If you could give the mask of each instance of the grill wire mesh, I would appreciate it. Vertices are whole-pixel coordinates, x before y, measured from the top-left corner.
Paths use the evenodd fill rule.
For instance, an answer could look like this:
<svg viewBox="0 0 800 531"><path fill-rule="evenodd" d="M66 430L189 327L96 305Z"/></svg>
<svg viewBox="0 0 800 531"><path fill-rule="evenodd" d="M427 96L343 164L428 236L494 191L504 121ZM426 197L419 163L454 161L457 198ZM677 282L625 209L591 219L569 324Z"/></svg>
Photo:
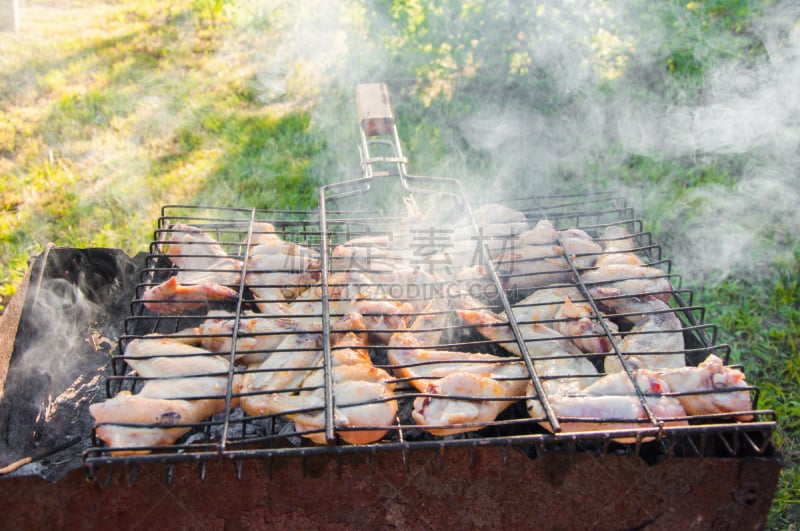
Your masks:
<svg viewBox="0 0 800 531"><path fill-rule="evenodd" d="M164 206L107 382L107 400L89 408L95 420L94 445L83 454L87 467L123 463L198 461L227 457L240 467L244 459L329 453L399 451L403 457L414 448L513 446L533 456L550 447L636 454L654 461L671 456L764 456L775 428L775 412L758 409L758 390L748 384L740 368L730 366L730 346L718 343L716 327L705 322L705 313L625 200L611 193L517 197L471 206L458 180L408 175L385 85L360 85L357 92L363 177L322 187L317 211L279 211L174 205Z"/></svg>
<svg viewBox="0 0 800 531"><path fill-rule="evenodd" d="M715 330L671 266L625 201L611 194L544 196L502 201L503 206L525 215L520 226L490 222L496 205L475 209L476 216L452 217L455 211L471 211L448 186L419 195L421 220L409 221L409 204L394 209L362 207L360 192L338 199L326 189L320 211L266 211L193 206L164 206L110 376L106 383L108 400L148 395L146 413L97 422L95 444L84 454L87 466L125 462L173 462L224 457L234 460L327 452L410 450L419 447L496 445L518 447L533 454L551 444L592 450L670 455L759 455L765 451L775 426L775 412L758 409L758 389L747 387L662 392L671 399L732 396L745 391L754 409L666 417L654 410L650 394L633 372L654 355L672 354L694 368L712 354L729 364L730 346L718 343ZM183 271L200 275L230 273L229 265L205 242L185 241L180 252L196 260L181 269L170 260L170 240L196 231L208 236L241 269L225 280L235 296L210 301L193 293L178 303L145 294ZM639 359L619 368L642 412L633 420L619 411L599 419L561 406L588 397L558 384L569 381L581 390L604 375L607 359L623 355ZM590 282L598 258L633 254L668 281L664 290L646 294L613 290L629 277ZM518 235L535 227L545 219L559 235L552 254L518 255ZM264 270L253 257L259 241L275 239L298 246ZM581 318L591 329L570 335L568 326L581 320L558 312L532 322L531 316L569 302L593 311ZM675 352L625 350L625 345L647 345L646 339L680 336L682 346ZM588 235L600 249L566 253L564 238L578 230ZM552 336L526 333L535 326L561 331L557 344L571 343L552 360L538 346L554 345ZM111 444L100 435L104 428L134 435ZM574 347L581 340L609 345L607 354ZM525 301L547 289L557 294L546 303ZM559 361L579 361L586 370L560 369ZM423 424L426 418L449 418L448 424ZM610 237L609 227L624 227L623 237ZM469 416L485 409L498 412L485 418ZM359 366L349 386L347 364ZM665 304L637 306L658 296ZM363 320L343 316L360 309ZM424 415L434 408L445 416ZM442 383L450 373L453 387Z"/></svg>

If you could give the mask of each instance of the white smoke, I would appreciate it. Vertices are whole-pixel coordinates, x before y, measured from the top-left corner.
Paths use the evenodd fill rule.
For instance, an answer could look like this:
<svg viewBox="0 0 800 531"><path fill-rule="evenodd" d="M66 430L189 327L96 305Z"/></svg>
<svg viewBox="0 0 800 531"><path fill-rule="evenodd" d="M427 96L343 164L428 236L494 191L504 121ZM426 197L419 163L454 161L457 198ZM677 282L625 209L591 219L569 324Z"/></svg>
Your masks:
<svg viewBox="0 0 800 531"><path fill-rule="evenodd" d="M457 83L469 81L468 64L458 71L439 65L440 79L415 76L401 54L412 60L419 49L388 50L386 40L403 40L384 4L365 1L251 2L235 2L231 12L252 13L258 3L273 40L242 39L237 46L252 44L253 79L266 105L309 102L315 129L327 143L312 165L322 181L333 182L357 176L358 164L354 93L358 82L386 81L395 100L417 108L444 94L458 104L469 103L470 111L449 116L432 106L426 112L427 127L399 131L414 173L460 178L477 186L484 197L487 189L524 189L543 194L566 173L580 177L593 171L607 180L606 185L629 197L641 215L673 242L670 256L689 277L718 277L733 269L760 267L782 258L796 240L800 219L795 207L800 191L800 99L796 96L800 81L800 7L790 0L770 6L747 30L764 45L765 54L734 50L705 74L701 85L687 90L671 84L663 49L679 45L665 19L692 29L691 6L593 1L554 0L529 6L488 1L486 7L505 11L485 14L492 23L476 33L472 20L443 3L440 21L455 40L473 31L474 64L498 49L513 55L513 68L541 73L542 93L530 95L538 104L524 107L487 92L485 102L476 104L474 92L461 102ZM676 167L716 167L727 173L725 181L711 185L681 184L691 176L676 170L649 184L618 180L615 173L632 155L676 162ZM709 32L700 40L686 44L701 61L728 48L740 35ZM425 143L426 135L434 128L444 149L435 150ZM486 156L478 165L464 150L464 145ZM252 16L238 19L244 32L254 29ZM665 9L674 10L672 18L658 16ZM559 101L548 106L547 98Z"/></svg>
<svg viewBox="0 0 800 531"><path fill-rule="evenodd" d="M737 156L742 170L728 177L736 182L729 185L706 185L689 189L682 197L662 197L654 200L673 203L672 226L681 232L681 238L675 238L677 264L692 277L721 276L732 270L761 270L778 260L793 260L791 250L800 230L800 214L797 209L800 192L800 103L796 90L800 83L800 6L785 2L775 6L752 27L768 51L758 62L730 59L707 74L701 95L696 100L680 106L654 105L624 107L617 121L618 136L629 153L659 157L696 158L698 165ZM679 221L684 214L687 222L682 226Z"/></svg>

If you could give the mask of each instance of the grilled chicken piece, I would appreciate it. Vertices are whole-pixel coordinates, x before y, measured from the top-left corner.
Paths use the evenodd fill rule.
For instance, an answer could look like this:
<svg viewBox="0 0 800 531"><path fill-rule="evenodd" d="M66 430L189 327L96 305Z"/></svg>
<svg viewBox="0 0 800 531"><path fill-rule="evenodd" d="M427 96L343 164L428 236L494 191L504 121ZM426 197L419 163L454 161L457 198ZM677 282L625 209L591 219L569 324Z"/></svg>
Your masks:
<svg viewBox="0 0 800 531"><path fill-rule="evenodd" d="M579 393L547 394L554 413L558 419L563 432L638 429L648 424L648 417L640 399L635 392L633 384L627 373L621 372L604 376L585 388ZM674 426L688 424L679 417L685 417L686 413L680 402L674 398L663 394L670 391L669 386L655 372L640 368L633 375L638 387L645 396L645 402L657 421L665 420L667 425ZM534 397L527 401L528 412L533 419L540 419L540 424L549 431L553 430L546 416L540 400ZM617 442L634 442L635 438L620 438ZM528 390L528 395L535 396L531 385Z"/></svg>
<svg viewBox="0 0 800 531"><path fill-rule="evenodd" d="M608 352L611 348L611 343L591 306L585 303L575 303L568 297L560 307L554 317L558 320L553 323L553 328L563 335L571 337L571 341L582 351L588 353L599 353ZM607 325L613 333L617 331L616 325L608 320Z"/></svg>
<svg viewBox="0 0 800 531"><path fill-rule="evenodd" d="M331 349L333 384L334 412L334 423L338 437L351 444L365 444L380 440L388 431L388 427L396 422L397 402L394 396L392 378L385 370L374 367L368 354L363 336L351 332L344 335ZM324 372L319 369L310 374L301 385L306 389L295 396L280 396L284 408L309 410L308 412L287 414L303 436L319 444L326 444L324 409L325 401ZM354 321L349 326L362 329L364 325L357 313L343 318Z"/></svg>
<svg viewBox="0 0 800 531"><path fill-rule="evenodd" d="M235 301L238 296L238 292L231 288L213 283L208 283L193 285L181 284L178 276L172 276L163 283L153 286L144 291L142 298L147 309L161 315L177 315L206 307L209 301Z"/></svg>
<svg viewBox="0 0 800 531"><path fill-rule="evenodd" d="M147 336L130 342L125 349L125 360L141 377L153 379L146 381L138 395L166 399L190 399L197 413L196 422L216 413L224 411L230 365L228 360L205 349L187 344L168 336ZM238 393L241 387L241 378L239 374L233 374L232 395ZM238 405L238 397L232 396L230 403L231 407Z"/></svg>
<svg viewBox="0 0 800 531"><path fill-rule="evenodd" d="M553 329L538 323L519 325L524 341L538 375L545 378L542 383L546 393L575 392L590 384L596 377L597 371L594 366L574 344ZM500 342L500 346L517 356L521 356L521 352L507 321L485 308L456 310L458 314L464 322L476 328L479 333L490 340Z"/></svg>
<svg viewBox="0 0 800 531"><path fill-rule="evenodd" d="M604 254L597 258L595 265L599 267L612 264L635 265L645 265L645 262L633 252L637 245L635 240L629 230L624 226L615 226L607 226L601 237Z"/></svg>
<svg viewBox="0 0 800 531"><path fill-rule="evenodd" d="M328 278L328 298L331 318L337 318L349 313L361 314L373 340L379 343L385 343L390 336L392 330L404 327L409 321L414 309L410 303L392 298L392 291L374 283L362 272L353 271L335 273ZM292 302L284 305L283 314L302 322L319 324L319 320L322 313L322 285L314 285L303 292Z"/></svg>
<svg viewBox="0 0 800 531"><path fill-rule="evenodd" d="M196 285L239 286L241 275L242 261L228 255L220 244L212 237L198 228L177 222L171 227L165 253L173 264L178 268L177 280L180 285Z"/></svg>
<svg viewBox="0 0 800 531"><path fill-rule="evenodd" d="M255 369L251 368L243 377L243 390L245 394L242 398L242 407L247 414L255 416L280 413L286 408L280 402L282 392L288 392L296 388L320 365L322 357L322 337L319 326L314 326L310 331L287 336L269 356Z"/></svg>
<svg viewBox="0 0 800 531"><path fill-rule="evenodd" d="M417 317L409 330L394 333L390 341L387 356L393 367L393 371L398 377L407 378L410 384L427 395L415 399L412 417L427 431L435 435L451 435L480 429L513 403L525 390L528 379L528 373L523 363L515 358L505 358L488 354L431 349L439 343L448 317L447 302L441 299L434 299Z"/></svg>
<svg viewBox="0 0 800 531"><path fill-rule="evenodd" d="M553 244L557 242L559 234L550 221L546 219L540 219L533 228L518 235L516 239L516 244L525 246L532 245L542 245Z"/></svg>
<svg viewBox="0 0 800 531"><path fill-rule="evenodd" d="M520 289L535 288L557 283L569 281L572 277L568 262L564 256L564 249L557 245L526 245L511 248L500 254L494 261L497 269L507 289Z"/></svg>
<svg viewBox="0 0 800 531"><path fill-rule="evenodd" d="M752 404L744 374L740 371L726 366L718 356L711 354L697 367L686 367L660 371L661 378L668 384L689 415L701 415L723 413L739 413L736 418L742 421L752 420L753 415L745 412L752 411Z"/></svg>
<svg viewBox="0 0 800 531"><path fill-rule="evenodd" d="M559 231L555 229L550 221L546 219L542 219L531 229L520 234L513 242L514 248L529 246L560 245L564 252L571 257L579 269L589 268L593 266L598 255L602 250L601 244L596 243L590 235L583 230L574 228Z"/></svg>
<svg viewBox="0 0 800 531"><path fill-rule="evenodd" d="M279 318L246 313L239 319L235 352L235 359L247 365L261 364L271 352L278 347L288 334L296 333L307 329L308 325L298 320L289 318ZM201 343L202 347L217 353L228 354L231 350L234 327L236 322L231 312L209 312L206 319L197 329L195 333L201 337Z"/></svg>
<svg viewBox="0 0 800 531"><path fill-rule="evenodd" d="M512 308L514 315L518 322L523 323L539 322L543 324L550 324L542 322L553 320L566 299L569 298L574 301L579 301L584 299L577 287L571 286L547 286L535 290L532 294L515 304ZM500 319L505 319L505 312L498 314Z"/></svg>
<svg viewBox="0 0 800 531"><path fill-rule="evenodd" d="M405 378L413 377L416 370L415 365L427 362L425 351L430 350L439 345L448 319L448 304L446 300L440 299L432 299L423 311L417 315L409 329L395 332L388 343L387 358L393 366L393 371L398 377ZM411 379L410 383L419 389L427 388L427 382L417 382Z"/></svg>
<svg viewBox="0 0 800 531"><path fill-rule="evenodd" d="M167 237L163 244L164 251L174 265L182 269L205 269L219 259L229 256L218 241L199 228L182 223L175 223L163 234Z"/></svg>
<svg viewBox="0 0 800 531"><path fill-rule="evenodd" d="M191 429L191 424L200 422L214 414L225 410L229 378L229 363L224 359L204 349L189 345L170 337L148 336L130 342L125 350L125 359L134 370L148 380L135 396L123 391L107 401L90 405L90 413L95 420L97 435L111 447L140 447L171 444ZM232 378L231 396L227 405L234 408L238 403L237 395L241 386L240 376L234 374ZM131 450L118 453L141 453L147 450ZM143 426L119 426L124 423L141 424Z"/></svg>
<svg viewBox="0 0 800 531"><path fill-rule="evenodd" d="M450 373L442 378L429 382L424 395L415 398L412 418L427 431L434 435L443 436L475 431L485 427L486 423L494 421L501 412L520 399L527 385L527 372L522 363L502 363L492 373L477 373L458 370Z"/></svg>
<svg viewBox="0 0 800 531"><path fill-rule="evenodd" d="M238 295L238 287L240 282L242 264L241 260L228 256L220 244L208 234L195 227L177 222L170 230L165 245L165 253L173 264L179 269L176 275L157 285L149 287L142 295L145 307L154 312L165 315L175 315L205 307L209 301L235 300Z"/></svg>
<svg viewBox="0 0 800 531"><path fill-rule="evenodd" d="M560 243L566 254L571 258L577 269L581 270L590 268L595 266L599 255L602 251L602 247L590 238L581 236L568 236L570 237L561 236Z"/></svg>
<svg viewBox="0 0 800 531"><path fill-rule="evenodd" d="M591 307L576 286L555 286L540 288L524 299L516 304L512 308L515 317L519 323L524 324L539 322L551 327L566 336L575 336L572 340L582 351L589 353L596 353L607 352L611 345ZM614 333L617 327L612 322L606 322ZM505 312L498 314L500 319L505 319Z"/></svg>
<svg viewBox="0 0 800 531"><path fill-rule="evenodd" d="M138 395L134 395L124 390L112 398L89 406L89 411L95 421L95 431L97 436L112 448L139 448L171 444L192 429L186 425L195 416L190 402L183 400L167 400ZM114 455L129 455L147 453L143 450L114 451ZM142 426L122 426L118 424L138 424Z"/></svg>
<svg viewBox="0 0 800 531"><path fill-rule="evenodd" d="M385 247L378 245L357 245L349 243L334 247L331 253L331 270L337 272L358 271L370 275L375 274L390 273L393 269L402 265L405 260L402 249L393 247Z"/></svg>
<svg viewBox="0 0 800 531"><path fill-rule="evenodd" d="M652 369L685 367L683 326L678 316L666 302L652 298L625 297L622 291L616 288L598 288L598 294L608 298L601 299L602 304L612 309L624 319L634 324L633 328L625 334L618 347L624 358L633 364L633 368L648 368ZM607 374L623 370L619 357L615 355L610 355L605 358L604 368Z"/></svg>
<svg viewBox="0 0 800 531"><path fill-rule="evenodd" d="M474 217L479 226L483 226L495 224L512 223L528 223L524 213L499 203L488 203L477 208L472 212Z"/></svg>
<svg viewBox="0 0 800 531"><path fill-rule="evenodd" d="M621 293L631 296L640 296L647 295L665 302L669 300L672 288L671 284L665 273L656 267L631 264L612 263L592 270L584 271L581 275L583 281L589 288L590 294L595 297L602 297L601 289L610 287L618 289Z"/></svg>
<svg viewBox="0 0 800 531"><path fill-rule="evenodd" d="M256 298L256 305L262 313L273 315L286 315L285 302L290 301L310 286L319 281L319 260L316 252L308 248L291 242L287 242L276 236L253 248L247 262L246 283Z"/></svg>
<svg viewBox="0 0 800 531"><path fill-rule="evenodd" d="M394 424L397 407L390 375L385 371L373 366L365 346L363 318L357 314L347 314L337 321L335 328L341 332L333 336L336 340L331 352L334 387L334 420L339 436L349 443L362 444L381 439L389 429L384 427ZM244 392L263 392L242 398L243 409L250 415L282 414L293 420L300 434L319 444L325 444L325 427L324 408L325 402L324 373L322 366L321 333L288 336L279 349L302 348L310 351L274 352L257 370L277 372L251 372L245 375ZM363 427L376 429L346 429Z"/></svg>

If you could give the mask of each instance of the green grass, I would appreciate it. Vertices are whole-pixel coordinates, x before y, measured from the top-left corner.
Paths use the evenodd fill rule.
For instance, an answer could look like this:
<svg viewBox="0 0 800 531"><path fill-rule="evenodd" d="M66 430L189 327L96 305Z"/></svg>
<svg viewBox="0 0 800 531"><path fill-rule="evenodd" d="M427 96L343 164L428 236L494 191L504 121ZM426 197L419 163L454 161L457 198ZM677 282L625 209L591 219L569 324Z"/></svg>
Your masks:
<svg viewBox="0 0 800 531"><path fill-rule="evenodd" d="M711 320L720 326L721 339L731 344L733 360L742 364L749 379L758 383L760 391L759 407L774 410L779 418L779 426L774 438L782 451L786 466L782 472L769 523L772 529L787 529L800 519L800 451L797 438L800 425L800 275L796 265L792 268L780 268L772 282L761 280L736 279L698 292L698 302L706 306Z"/></svg>
<svg viewBox="0 0 800 531"><path fill-rule="evenodd" d="M207 0L108 2L83 1L69 3L27 2L22 12L25 31L0 42L0 312L24 275L29 257L50 241L75 247L110 246L134 254L147 247L161 205L181 203L288 209L314 208L318 186L358 175L354 88L357 81L383 80L390 84L398 124L412 172L458 177L484 195L495 187L486 179L493 175L505 192L615 190L629 197L668 257L685 257L698 249L686 245L687 238L715 250L711 264L690 260L679 265L736 359L761 391L760 406L776 410L780 424L775 438L786 461L768 525L787 530L800 518L799 422L800 250L793 211L780 200L791 195L745 188L758 168L769 166L775 153L763 145L725 153L685 150L631 149L603 124L629 108L652 110L692 108L715 96L708 84L725 65L740 65L745 73L763 67L771 59L752 24L772 3L736 0L587 3L579 13L554 5L487 0L474 2L424 0L276 3ZM729 224L755 237L747 248L729 252L736 239L711 229ZM593 112L605 105L607 117Z"/></svg>

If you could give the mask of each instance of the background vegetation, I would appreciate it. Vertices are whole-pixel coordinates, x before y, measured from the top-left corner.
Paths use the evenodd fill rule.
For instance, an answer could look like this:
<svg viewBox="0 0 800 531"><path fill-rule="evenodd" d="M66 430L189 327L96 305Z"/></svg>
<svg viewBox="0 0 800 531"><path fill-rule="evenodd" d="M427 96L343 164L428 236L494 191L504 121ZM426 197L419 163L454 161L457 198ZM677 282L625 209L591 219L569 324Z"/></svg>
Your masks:
<svg viewBox="0 0 800 531"><path fill-rule="evenodd" d="M786 462L770 517L772 529L795 528L800 515L798 459L800 298L797 123L800 44L797 9L789 3L740 0L511 2L496 0L359 0L290 2L249 0L107 1L23 2L21 32L0 37L0 312L25 273L28 259L50 241L67 246L115 246L133 254L146 249L163 203L206 203L292 209L314 208L318 186L358 174L354 84L378 80L389 84L404 146L416 173L460 177L468 186L505 192L616 190L628 198L689 282L752 382L761 388L760 406L776 410L780 425L776 438Z"/></svg>

